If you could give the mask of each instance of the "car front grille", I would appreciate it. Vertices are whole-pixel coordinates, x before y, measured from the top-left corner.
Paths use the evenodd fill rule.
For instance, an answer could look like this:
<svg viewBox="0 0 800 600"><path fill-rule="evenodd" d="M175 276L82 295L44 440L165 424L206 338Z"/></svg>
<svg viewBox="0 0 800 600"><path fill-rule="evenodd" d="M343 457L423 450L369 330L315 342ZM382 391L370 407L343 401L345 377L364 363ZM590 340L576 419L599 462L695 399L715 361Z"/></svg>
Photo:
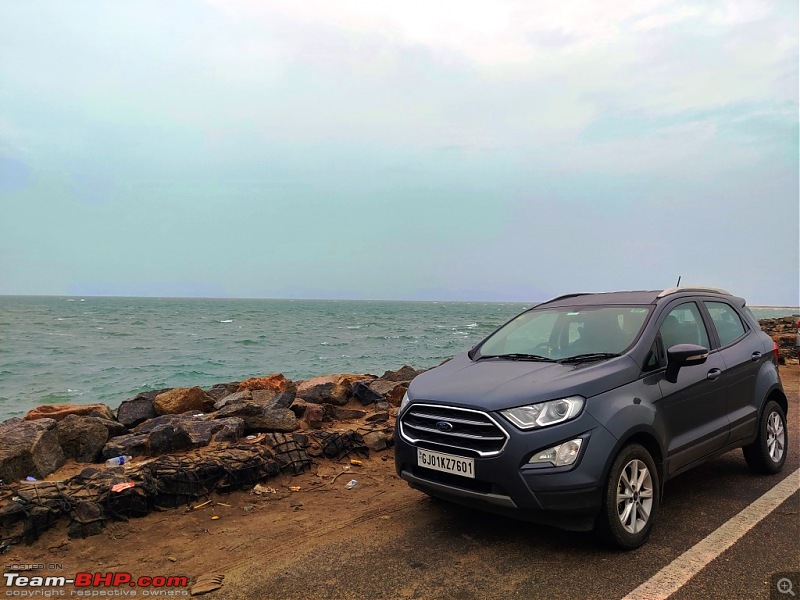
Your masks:
<svg viewBox="0 0 800 600"><path fill-rule="evenodd" d="M400 420L401 433L405 439L420 446L435 450L451 451L458 450L460 454L475 455L483 457L496 455L503 451L509 436L502 427L485 412L455 407L415 403L404 412Z"/></svg>

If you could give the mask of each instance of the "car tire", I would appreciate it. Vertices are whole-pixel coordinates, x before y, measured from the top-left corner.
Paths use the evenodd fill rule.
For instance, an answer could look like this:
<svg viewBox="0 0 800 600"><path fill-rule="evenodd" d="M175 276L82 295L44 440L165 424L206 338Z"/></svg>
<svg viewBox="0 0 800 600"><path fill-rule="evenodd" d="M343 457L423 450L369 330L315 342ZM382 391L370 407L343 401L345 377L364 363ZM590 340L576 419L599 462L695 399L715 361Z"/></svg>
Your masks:
<svg viewBox="0 0 800 600"><path fill-rule="evenodd" d="M757 473L768 474L776 474L782 469L786 459L788 443L788 433L785 414L782 408L774 401L768 401L763 410L759 422L756 440L750 445L743 447L744 458L750 468Z"/></svg>
<svg viewBox="0 0 800 600"><path fill-rule="evenodd" d="M631 550L642 546L649 536L659 508L660 488L657 469L649 452L642 445L632 444L622 449L615 459L611 467L605 484L602 508L597 523L597 532L608 542L620 549Z"/></svg>

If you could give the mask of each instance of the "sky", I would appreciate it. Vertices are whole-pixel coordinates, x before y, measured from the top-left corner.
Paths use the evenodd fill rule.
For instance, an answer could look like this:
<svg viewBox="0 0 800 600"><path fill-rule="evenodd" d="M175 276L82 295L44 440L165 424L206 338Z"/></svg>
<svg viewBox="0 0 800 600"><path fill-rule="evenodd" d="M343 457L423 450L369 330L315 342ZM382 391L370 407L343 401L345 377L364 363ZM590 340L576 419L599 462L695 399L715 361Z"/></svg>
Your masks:
<svg viewBox="0 0 800 600"><path fill-rule="evenodd" d="M541 0L402 0L253 0L97 2L26 2L0 2L0 294L536 301L568 292L666 288L681 282L727 288L756 305L797 305L799 292L798 135L798 3L794 1Z"/></svg>

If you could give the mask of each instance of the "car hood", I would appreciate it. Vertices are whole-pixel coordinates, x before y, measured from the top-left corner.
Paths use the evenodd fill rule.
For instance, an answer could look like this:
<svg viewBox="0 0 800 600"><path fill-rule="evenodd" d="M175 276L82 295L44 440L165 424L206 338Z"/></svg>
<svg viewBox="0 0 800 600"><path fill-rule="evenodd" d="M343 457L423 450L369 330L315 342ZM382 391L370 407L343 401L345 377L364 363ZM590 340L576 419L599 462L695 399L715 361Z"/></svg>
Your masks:
<svg viewBox="0 0 800 600"><path fill-rule="evenodd" d="M579 395L588 398L633 381L638 377L640 369L630 357L623 356L603 361L575 364L493 359L473 361L464 353L445 363L418 376L411 382L408 393L413 401L439 403L490 410L497 410L574 395Z"/></svg>

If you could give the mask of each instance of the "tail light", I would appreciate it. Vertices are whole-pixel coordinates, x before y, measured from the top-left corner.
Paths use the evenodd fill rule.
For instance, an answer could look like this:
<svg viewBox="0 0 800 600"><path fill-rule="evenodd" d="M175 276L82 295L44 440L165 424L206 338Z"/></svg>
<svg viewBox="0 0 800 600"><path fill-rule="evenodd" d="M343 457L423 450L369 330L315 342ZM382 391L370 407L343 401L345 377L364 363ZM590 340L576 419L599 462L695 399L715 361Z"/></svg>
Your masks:
<svg viewBox="0 0 800 600"><path fill-rule="evenodd" d="M778 344L774 341L773 342L773 361L776 367L779 363L780 352Z"/></svg>

